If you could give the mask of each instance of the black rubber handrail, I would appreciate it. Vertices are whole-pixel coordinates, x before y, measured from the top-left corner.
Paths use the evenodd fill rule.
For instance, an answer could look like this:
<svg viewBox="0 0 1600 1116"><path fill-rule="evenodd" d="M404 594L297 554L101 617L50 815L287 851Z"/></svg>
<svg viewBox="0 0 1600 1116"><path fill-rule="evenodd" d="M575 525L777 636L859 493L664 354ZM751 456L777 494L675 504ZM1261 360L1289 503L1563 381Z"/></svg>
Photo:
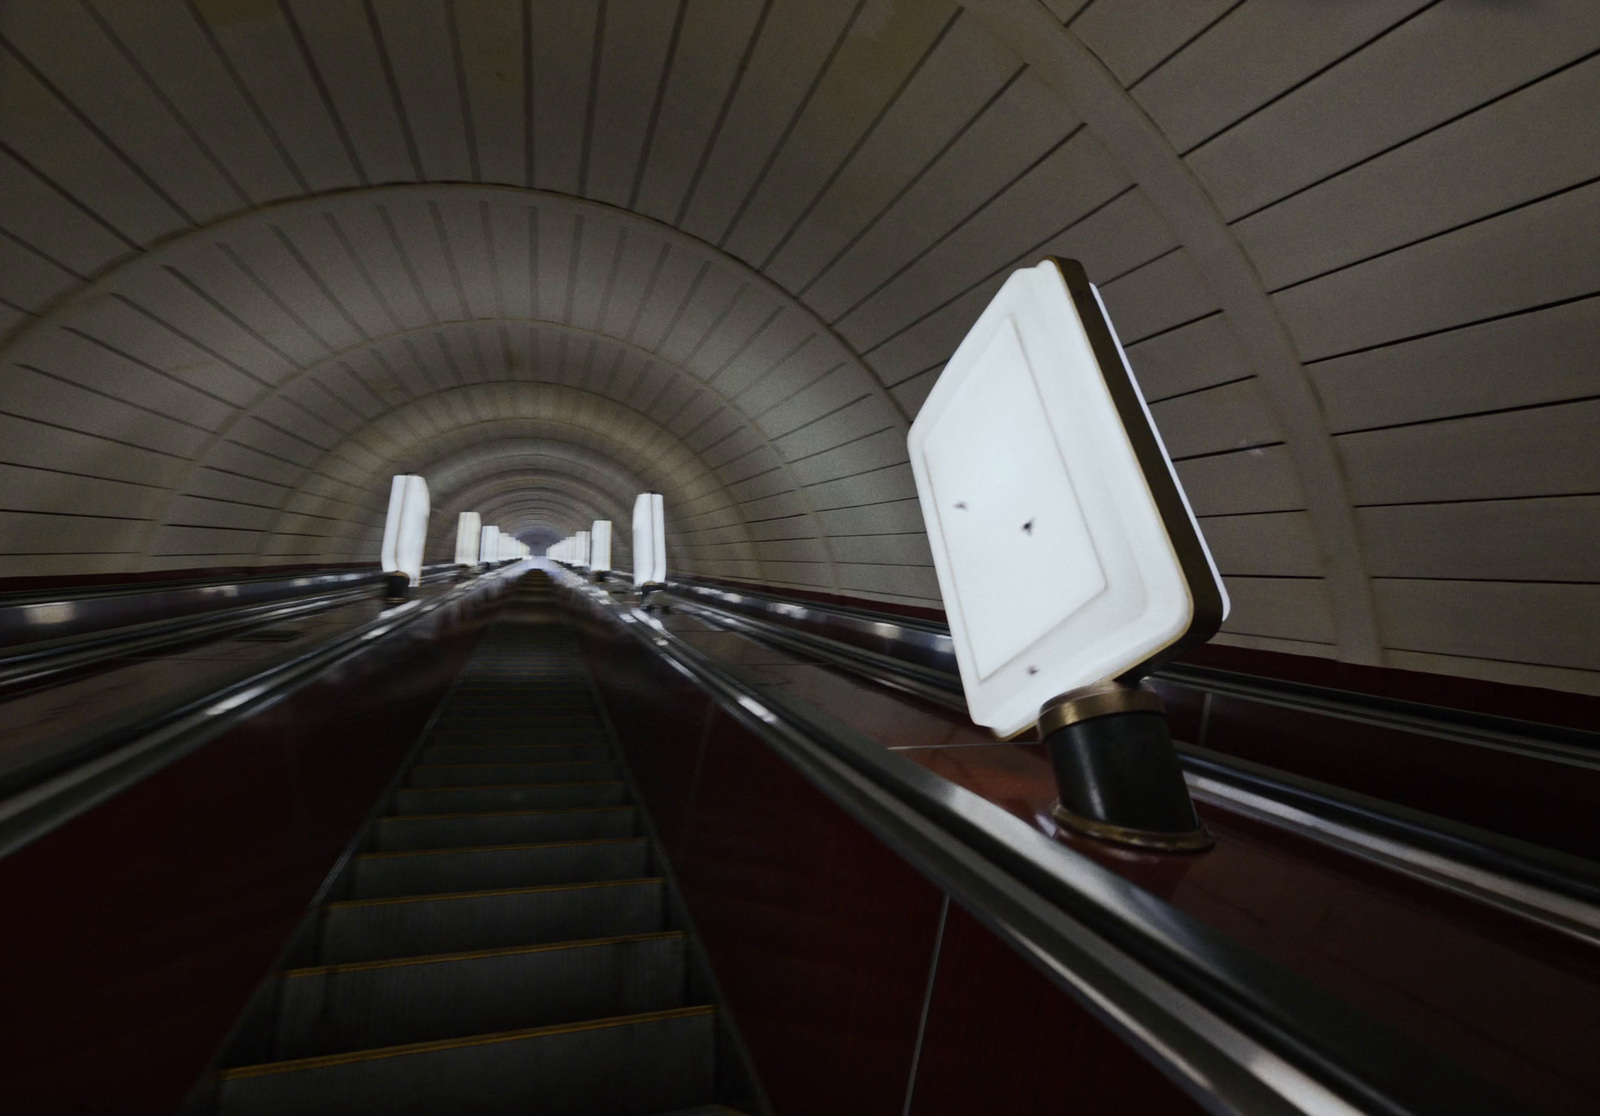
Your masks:
<svg viewBox="0 0 1600 1116"><path fill-rule="evenodd" d="M11 778L0 800L0 856L6 856L205 744L306 683L342 659L358 653L440 609L497 583L507 570L498 569L459 584L430 599L418 599L384 610L380 615L333 638L197 698L175 704L137 722L101 736L60 762L41 763Z"/></svg>
<svg viewBox="0 0 1600 1116"><path fill-rule="evenodd" d="M1197 796L1440 886L1461 892L1566 934L1600 945L1600 866L1590 860L1181 742L1177 743L1180 760ZM935 670L809 631L789 628L769 613L759 616L726 608L717 594L679 592L679 607L714 624L788 650L811 656L853 675L964 712L966 707L958 676L951 671Z"/></svg>
<svg viewBox="0 0 1600 1116"><path fill-rule="evenodd" d="M0 640L0 699L21 687L31 688L66 677L76 677L98 665L130 655L273 624L369 597L383 582L383 574L369 571L339 571L286 578L267 578L195 583L181 591L110 591L69 601L33 599L22 602L0 598L0 629L15 635L20 628L43 629L27 617L69 607L73 611L54 623L71 631L48 638L34 638L9 645ZM452 576L459 567L441 565L424 568L423 584L432 584Z"/></svg>
<svg viewBox="0 0 1600 1116"><path fill-rule="evenodd" d="M1207 692L1241 697L1289 708L1490 748L1514 751L1554 762L1600 768L1600 731L1536 722L1183 663L1169 663L1151 677ZM916 677L947 679L945 685L959 694L960 684L948 627L933 621L800 600L682 578L668 585L673 594L791 629L825 637L882 656L885 660L929 668Z"/></svg>
<svg viewBox="0 0 1600 1116"><path fill-rule="evenodd" d="M702 654L650 615L561 570L554 575L596 616L630 634L705 691L723 712L748 728L856 820L871 830L1214 1111L1248 1113L1331 1112L1467 1116L1525 1111L1459 1066L1345 1005L1312 984L1251 952L984 799L933 774L775 688L748 685Z"/></svg>

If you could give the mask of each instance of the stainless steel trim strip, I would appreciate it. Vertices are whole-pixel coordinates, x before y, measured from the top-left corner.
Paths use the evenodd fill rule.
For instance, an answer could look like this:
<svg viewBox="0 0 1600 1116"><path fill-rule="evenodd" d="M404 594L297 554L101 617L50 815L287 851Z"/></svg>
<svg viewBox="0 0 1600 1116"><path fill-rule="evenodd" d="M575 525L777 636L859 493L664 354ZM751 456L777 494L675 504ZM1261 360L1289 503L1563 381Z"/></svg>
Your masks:
<svg viewBox="0 0 1600 1116"><path fill-rule="evenodd" d="M699 653L648 613L613 600L604 591L557 570L554 576L601 617L613 621L712 697L720 709L752 730L825 794L932 879L1213 1111L1233 1113L1503 1113L1520 1109L1461 1070L1328 997L1305 981L1261 959L1008 813L786 697L746 686Z"/></svg>
<svg viewBox="0 0 1600 1116"><path fill-rule="evenodd" d="M201 703L161 716L155 726L119 747L0 800L0 858L10 854L183 757L311 679L337 661L488 585L486 578L499 578L499 571L449 589L432 600L407 602L326 644L212 693Z"/></svg>

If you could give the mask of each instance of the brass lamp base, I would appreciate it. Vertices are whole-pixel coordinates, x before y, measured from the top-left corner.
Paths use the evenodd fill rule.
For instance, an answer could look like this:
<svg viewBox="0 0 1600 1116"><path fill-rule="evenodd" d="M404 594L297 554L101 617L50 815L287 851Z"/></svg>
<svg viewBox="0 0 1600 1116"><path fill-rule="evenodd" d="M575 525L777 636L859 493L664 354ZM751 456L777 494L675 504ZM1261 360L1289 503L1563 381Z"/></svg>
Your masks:
<svg viewBox="0 0 1600 1116"><path fill-rule="evenodd" d="M1117 682L1108 682L1063 694L1042 708L1039 723L1061 794L1052 814L1068 829L1099 840L1146 849L1173 852L1194 852L1210 848L1214 841L1198 820L1169 732L1163 706L1155 692Z"/></svg>

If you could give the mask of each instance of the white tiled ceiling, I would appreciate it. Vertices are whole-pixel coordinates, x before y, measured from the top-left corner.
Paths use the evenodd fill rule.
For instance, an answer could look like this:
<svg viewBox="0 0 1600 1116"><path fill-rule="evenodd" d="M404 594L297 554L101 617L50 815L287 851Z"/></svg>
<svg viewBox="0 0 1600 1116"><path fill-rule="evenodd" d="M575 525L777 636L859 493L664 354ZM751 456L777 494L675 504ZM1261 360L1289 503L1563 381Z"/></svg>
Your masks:
<svg viewBox="0 0 1600 1116"><path fill-rule="evenodd" d="M905 429L967 325L1010 270L1048 253L1079 258L1100 285L1235 597L1226 640L1245 645L1599 692L1600 390L1600 7L1588 0L1493 5L1463 0L1259 0L1171 5L1144 0L894 0L9 0L0 19L0 578L370 560L391 473L421 471L434 489L434 551L447 554L455 512L473 508L512 532L568 532L596 517L627 522L637 490L665 492L677 570L921 605L939 602L903 450Z"/></svg>

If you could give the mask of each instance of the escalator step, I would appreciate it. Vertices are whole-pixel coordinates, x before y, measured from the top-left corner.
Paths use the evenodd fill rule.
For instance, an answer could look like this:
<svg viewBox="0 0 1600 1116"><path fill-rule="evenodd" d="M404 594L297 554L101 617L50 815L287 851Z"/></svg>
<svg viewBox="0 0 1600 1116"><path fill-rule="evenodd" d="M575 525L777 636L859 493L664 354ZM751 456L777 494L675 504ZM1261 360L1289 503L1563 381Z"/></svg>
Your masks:
<svg viewBox="0 0 1600 1116"><path fill-rule="evenodd" d="M387 1115L448 1112L460 1116L494 1116L513 1111L530 1116L637 1116L706 1104L714 1098L714 1007L697 1007L242 1067L223 1075L221 1112L228 1116L281 1116L341 1116L381 1112Z"/></svg>
<svg viewBox="0 0 1600 1116"><path fill-rule="evenodd" d="M661 877L448 893L414 897L350 900L326 904L322 911L322 963L332 964L650 932L665 929L665 887Z"/></svg>
<svg viewBox="0 0 1600 1116"><path fill-rule="evenodd" d="M505 811L492 813L453 813L422 815L400 815L381 818L377 826L376 851L391 851L529 843L634 836L638 830L636 812L630 805Z"/></svg>
<svg viewBox="0 0 1600 1116"><path fill-rule="evenodd" d="M520 726L513 724L490 728L455 729L447 725L441 725L429 739L433 746L508 746L589 745L604 746L609 743L600 725L585 723L584 727L554 726L536 722L531 722Z"/></svg>
<svg viewBox="0 0 1600 1116"><path fill-rule="evenodd" d="M373 963L292 970L282 978L275 1057L285 1059L665 1010L683 1006L686 987L686 941L682 932L670 932L451 954Z"/></svg>
<svg viewBox="0 0 1600 1116"><path fill-rule="evenodd" d="M397 814L430 814L478 811L508 811L590 806L618 806L628 802L626 785L619 780L531 785L498 785L470 787L401 788L396 792L395 809Z"/></svg>
<svg viewBox="0 0 1600 1116"><path fill-rule="evenodd" d="M649 842L641 837L595 841L497 846L464 849L366 854L357 857L353 863L351 899L364 899L575 882L645 878L650 872Z"/></svg>
<svg viewBox="0 0 1600 1116"><path fill-rule="evenodd" d="M491 746L458 745L450 746L427 746L422 749L420 762L426 764L489 763L526 763L588 761L598 761L610 758L610 748L603 744L551 744L547 745L513 745Z"/></svg>
<svg viewBox="0 0 1600 1116"><path fill-rule="evenodd" d="M412 768L408 778L409 784L414 787L477 786L500 784L526 785L558 782L613 781L620 777L620 769L615 762L572 762L535 764L471 764L437 765L420 764Z"/></svg>

